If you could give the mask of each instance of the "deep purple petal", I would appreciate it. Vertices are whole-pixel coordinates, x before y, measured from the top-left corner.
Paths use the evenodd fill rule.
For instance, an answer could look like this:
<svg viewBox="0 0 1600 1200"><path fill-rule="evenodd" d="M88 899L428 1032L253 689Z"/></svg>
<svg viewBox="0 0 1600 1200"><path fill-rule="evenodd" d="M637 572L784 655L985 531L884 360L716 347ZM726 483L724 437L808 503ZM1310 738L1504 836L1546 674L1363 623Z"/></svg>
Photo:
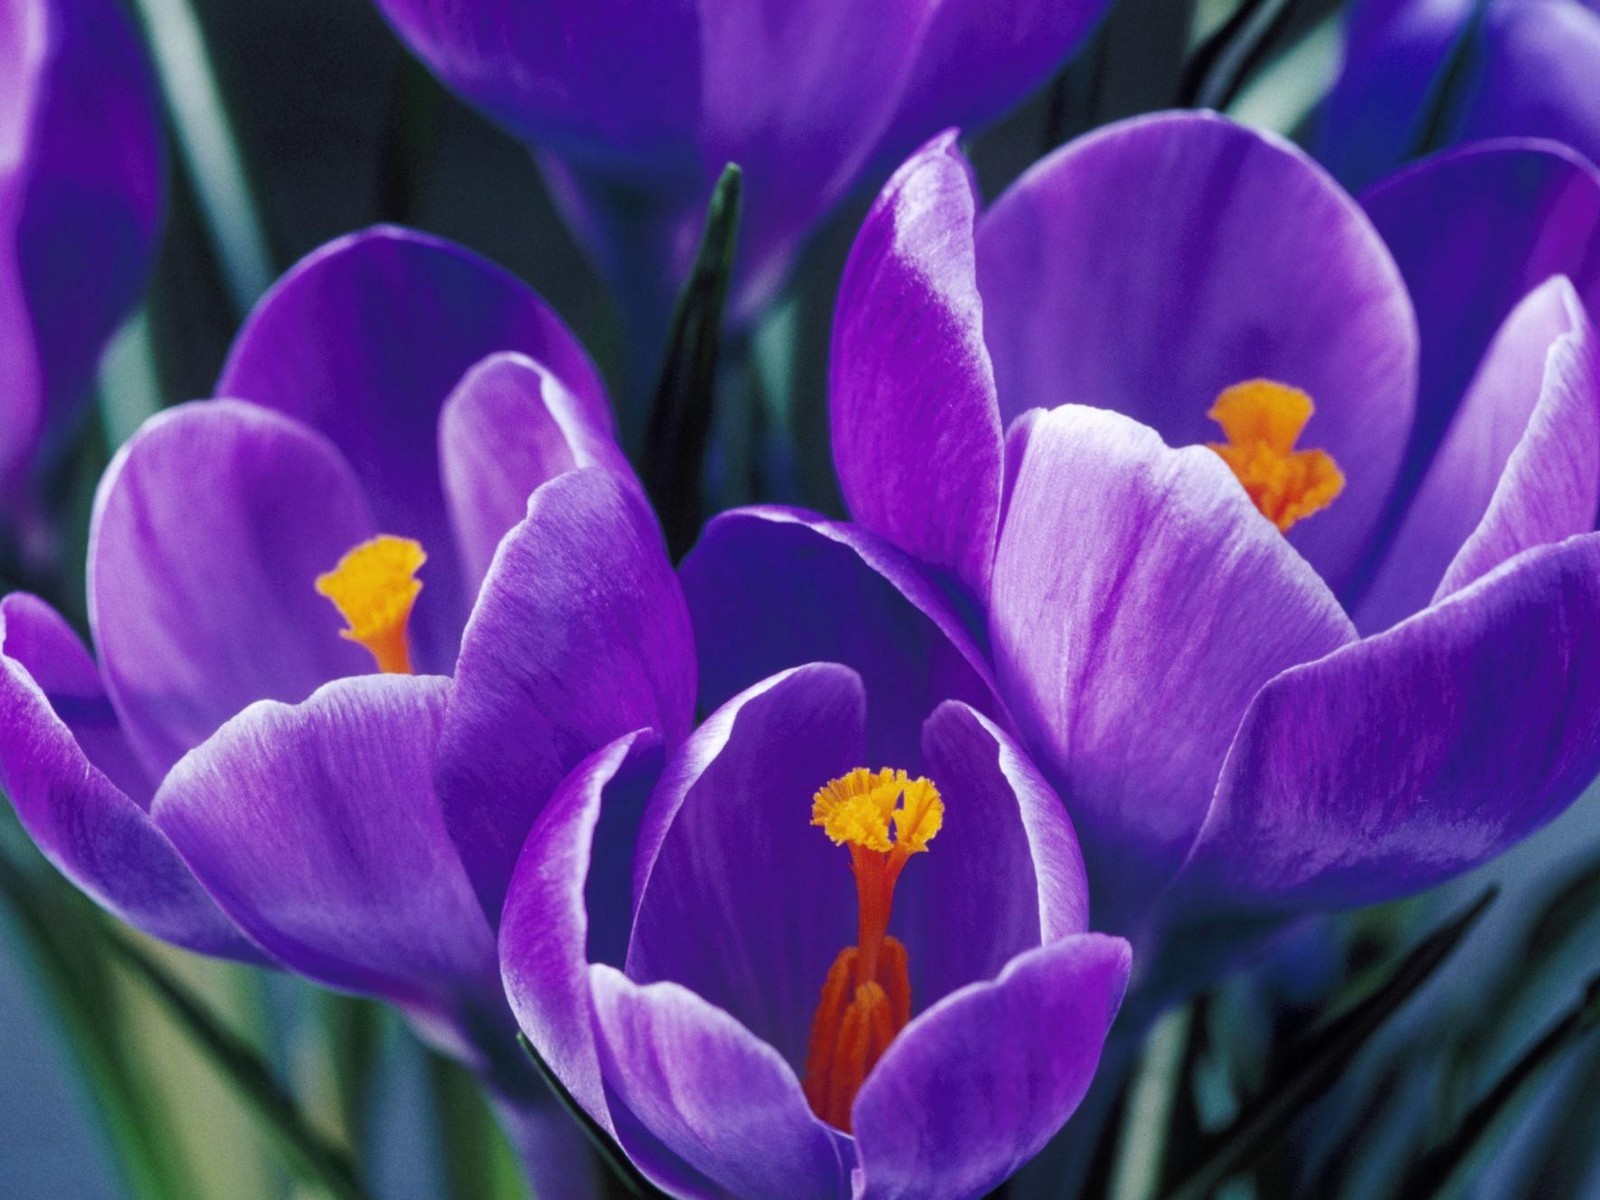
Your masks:
<svg viewBox="0 0 1600 1200"><path fill-rule="evenodd" d="M983 306L978 293L972 229L978 204L974 178L951 132L926 145L892 178L866 218L845 269L835 315L830 356L830 410L834 457L843 493L854 520L931 564L951 570L980 596L986 593L1001 500L1003 441L993 374L983 339Z"/></svg>
<svg viewBox="0 0 1600 1200"><path fill-rule="evenodd" d="M1126 941L1084 933L1036 949L1013 960L997 980L956 992L907 1027L871 1073L856 1100L852 1117L861 1164L862 1200L964 1200L984 1195L1039 1151L1076 1110L1094 1075L1106 1035L1120 1005L1130 969L1131 953Z"/></svg>
<svg viewBox="0 0 1600 1200"><path fill-rule="evenodd" d="M100 484L89 542L89 607L109 687L131 740L154 779L254 699L298 702L327 680L374 669L368 653L338 635L344 623L329 601L314 591L314 580L376 529L351 470L326 439L278 413L230 400L183 405L150 419L119 453Z"/></svg>
<svg viewBox="0 0 1600 1200"><path fill-rule="evenodd" d="M1600 504L1600 365L1594 329L1570 283L1558 277L1528 296L1506 320L1454 417L1355 616L1362 630L1379 631L1425 607L1436 596L1450 593L1523 550L1594 529Z"/></svg>
<svg viewBox="0 0 1600 1200"><path fill-rule="evenodd" d="M1357 556L1395 479L1411 423L1417 352L1416 329L1404 286L1387 251L1359 208L1314 163L1286 143L1206 114L1167 114L1122 123L1078 140L1033 168L979 221L979 282L1004 419L1028 409L1074 403L1113 408L1154 427L1174 447L1220 439L1206 412L1226 387L1258 377L1278 380L1309 392L1317 409L1301 441L1328 451L1345 470L1347 489L1328 510L1296 527L1288 538L1336 587Z"/></svg>
<svg viewBox="0 0 1600 1200"><path fill-rule="evenodd" d="M1012 958L1041 944L1088 930L1090 897L1081 854L1061 800L1007 736L967 706L948 701L931 716L924 727L925 769L944 799L944 822L929 850L908 864L897 886L891 931L908 949L914 1013L969 983L994 979Z"/></svg>
<svg viewBox="0 0 1600 1200"><path fill-rule="evenodd" d="M1067 405L1022 426L1025 441L996 559L990 623L997 669L1008 705L1034 755L1054 780L1071 813L1088 862L1098 927L1123 929L1180 865L1205 815L1224 757L1254 692L1282 669L1320 657L1355 637L1349 621L1321 579L1254 507L1220 457L1204 448L1167 449L1154 432L1118 414Z"/></svg>
<svg viewBox="0 0 1600 1200"><path fill-rule="evenodd" d="M1329 908L1376 902L1427 888L1497 854L1565 809L1600 772L1600 535L1590 534L1527 552L1394 629L1285 673L1263 690L1244 721L1219 785L1217 799L1179 883L1183 902L1215 907Z"/></svg>
<svg viewBox="0 0 1600 1200"><path fill-rule="evenodd" d="M841 1140L810 1111L793 1068L728 1013L673 982L641 986L611 967L591 967L596 1027L606 1079L639 1122L666 1147L722 1187L729 1196L803 1200L843 1199L849 1195L848 1170Z"/></svg>
<svg viewBox="0 0 1600 1200"><path fill-rule="evenodd" d="M1600 172L1568 150L1548 143L1511 142L1486 144L1442 154L1389 178L1364 195L1362 202L1396 258L1414 302L1423 344L1415 426L1408 449L1397 504L1402 507L1422 478L1498 328L1525 295L1554 275L1567 275L1592 311L1600 311ZM1344 589L1352 604L1360 597Z"/></svg>
<svg viewBox="0 0 1600 1200"><path fill-rule="evenodd" d="M591 468L567 473L541 486L529 500L526 519L501 542L464 637L440 754L438 778L448 826L491 922L497 924L512 871L533 820L565 775L593 751L641 727L657 729L671 745L685 737L692 721L696 680L693 637L684 601L653 514L632 480Z"/></svg>
<svg viewBox="0 0 1600 1200"><path fill-rule="evenodd" d="M526 516L528 497L539 485L570 469L598 465L626 474L631 471L608 426L596 425L587 409L552 372L520 353L497 353L471 369L447 399L439 418L439 455L445 495L461 556L467 591L476 596L501 538Z"/></svg>
<svg viewBox="0 0 1600 1200"><path fill-rule="evenodd" d="M868 712L868 751L873 761L913 762L919 753L921 722L944 699L960 699L992 717L1001 717L984 655L957 598L901 552L862 529L795 510L763 507L724 513L710 522L680 569L700 651L701 705L710 710L770 674L811 661L841 662L859 673L874 701Z"/></svg>
<svg viewBox="0 0 1600 1200"><path fill-rule="evenodd" d="M0 602L0 783L25 829L50 861L80 888L115 915L150 934L203 953L259 962L265 957L246 940L197 883L168 840L140 805L148 801L151 787L134 761L92 659L64 621L41 600L15 593Z"/></svg>
<svg viewBox="0 0 1600 1200"><path fill-rule="evenodd" d="M82 407L105 343L136 302L152 267L164 198L165 162L152 72L133 25L121 6L108 0L0 0L0 167L0 376L6 380L6 417L0 437L0 476L10 471L38 436L60 435Z"/></svg>
<svg viewBox="0 0 1600 1200"><path fill-rule="evenodd" d="M336 681L297 706L262 701L246 710L175 767L156 795L153 816L224 910L287 965L324 985L385 998L426 1020L455 1022L474 1006L489 1014L501 1003L493 939L444 827L430 778L449 682L439 677L381 675Z"/></svg>
<svg viewBox="0 0 1600 1200"><path fill-rule="evenodd" d="M235 341L215 394L250 400L298 418L327 435L356 469L384 532L419 539L430 556L434 603L418 609L413 626L413 655L422 670L449 672L471 599L460 578L460 563L442 490L437 437L441 405L470 368L495 351L518 351L537 361L562 381L598 428L609 427L608 401L591 362L553 311L525 285L504 270L457 246L406 230L381 228L337 240L311 254L281 279L256 308Z"/></svg>
<svg viewBox="0 0 1600 1200"><path fill-rule="evenodd" d="M609 1131L615 1132L605 1095L592 1025L588 963L622 963L630 924L633 849L643 805L661 769L660 738L648 733L629 734L585 759L561 784L531 830L508 891L499 936L502 977L513 1012L539 1054L578 1103Z"/></svg>
<svg viewBox="0 0 1600 1200"><path fill-rule="evenodd" d="M813 794L828 781L864 764L864 696L859 676L836 664L814 664L766 680L727 703L703 723L672 759L646 814L637 858L636 919L627 959L628 977L643 983L671 980L726 1011L793 1064L803 1064L810 1026L826 974L835 957L856 940L856 895L847 854L810 825Z"/></svg>

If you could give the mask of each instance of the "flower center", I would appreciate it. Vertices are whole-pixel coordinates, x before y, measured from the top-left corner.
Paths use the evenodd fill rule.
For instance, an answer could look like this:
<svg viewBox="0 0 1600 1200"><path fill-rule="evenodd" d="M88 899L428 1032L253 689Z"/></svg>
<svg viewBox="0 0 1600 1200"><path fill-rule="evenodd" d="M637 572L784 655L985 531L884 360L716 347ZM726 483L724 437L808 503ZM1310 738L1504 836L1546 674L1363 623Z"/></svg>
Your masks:
<svg viewBox="0 0 1600 1200"><path fill-rule="evenodd" d="M1232 470L1259 511L1285 533L1298 521L1327 507L1342 492L1346 479L1333 458L1321 449L1297 450L1295 445L1315 409L1307 393L1275 381L1256 379L1223 390L1207 415L1221 426L1228 441L1208 444Z"/></svg>
<svg viewBox="0 0 1600 1200"><path fill-rule="evenodd" d="M905 771L858 769L825 785L814 797L812 821L837 845L848 845L857 890L859 920L857 945L842 950L829 970L812 1025L803 1091L816 1115L848 1133L851 1129L851 1109L857 1092L894 1037L910 1022L911 999L906 948L887 933L896 881L911 855L924 851L942 826L944 806L937 788L926 778L909 779Z"/></svg>
<svg viewBox="0 0 1600 1200"><path fill-rule="evenodd" d="M372 655L380 672L410 674L412 670L407 639L407 628L413 605L423 586L414 575L427 559L419 542L390 535L379 535L348 550L333 570L316 577L315 590L330 600L349 626L340 635L365 647Z"/></svg>

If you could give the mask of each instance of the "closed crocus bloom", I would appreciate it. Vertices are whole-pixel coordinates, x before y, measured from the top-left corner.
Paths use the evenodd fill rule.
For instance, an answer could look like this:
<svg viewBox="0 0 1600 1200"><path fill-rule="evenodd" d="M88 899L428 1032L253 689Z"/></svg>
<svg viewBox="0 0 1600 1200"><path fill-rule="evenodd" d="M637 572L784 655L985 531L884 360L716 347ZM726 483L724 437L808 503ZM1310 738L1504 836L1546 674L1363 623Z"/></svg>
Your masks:
<svg viewBox="0 0 1600 1200"><path fill-rule="evenodd" d="M969 170L949 138L931 143L896 175L867 220L846 273L836 316L831 370L834 455L855 526L770 509L736 512L714 521L681 571L702 644L707 702L792 658L825 656L922 679L993 672L992 720L1013 730L1068 806L1084 850L1099 926L1135 937L1142 971L1165 969L1155 951L1220 953L1224 925L1264 930L1291 914L1407 895L1472 867L1538 827L1576 798L1600 768L1600 369L1586 303L1600 297L1600 182L1575 158L1518 144L1455 153L1388 181L1360 207L1294 147L1211 116L1169 114L1110 127L1051 156L980 216ZM826 591L860 597L846 633L806 612ZM1161 938L1181 923L1215 936ZM1166 985L1198 987L1202 969Z"/></svg>
<svg viewBox="0 0 1600 1200"><path fill-rule="evenodd" d="M27 491L38 456L60 438L87 401L101 350L142 292L151 267L164 199L164 157L152 74L130 20L116 0L0 0L0 495L15 520L25 515Z"/></svg>
<svg viewBox="0 0 1600 1200"><path fill-rule="evenodd" d="M747 317L779 285L804 235L866 170L891 165L939 127L987 122L1044 81L1108 5L1105 0L881 0L868 11L836 0L538 0L376 0L400 34L444 82L539 152L558 202L631 304L665 305L688 265L711 186L727 162L745 169L744 239L735 307Z"/></svg>
<svg viewBox="0 0 1600 1200"><path fill-rule="evenodd" d="M328 245L291 271L261 303L237 339L215 398L157 415L118 453L99 489L89 543L89 602L96 657L41 600L17 594L0 601L0 779L29 834L62 871L111 911L152 934L205 953L276 962L324 984L396 1002L430 1035L510 1092L525 1084L496 967L494 929L511 864L544 794L586 753L640 726L680 739L692 718L694 669L687 615L655 522L611 437L606 398L589 362L551 311L513 277L454 246L398 230L376 230ZM448 806L434 782L438 756L457 719L448 673L476 679L511 655L530 673L520 737L545 774L528 776L519 807L489 807L472 795Z"/></svg>
<svg viewBox="0 0 1600 1200"><path fill-rule="evenodd" d="M1600 0L1359 0L1348 13L1344 68L1326 103L1318 136L1319 155L1347 185L1364 185L1422 151L1476 139L1511 136L1543 137L1563 142L1595 161L1600 161L1600 90L1593 84L1600 71Z"/></svg>
<svg viewBox="0 0 1600 1200"><path fill-rule="evenodd" d="M923 695L913 686L877 694L845 666L813 663L756 683L717 711L673 754L648 732L625 737L590 758L564 782L530 833L508 896L500 942L506 991L528 1037L584 1109L611 1134L650 1180L676 1197L885 1197L964 1198L984 1195L1036 1152L1075 1110L1089 1085L1129 975L1126 942L1088 931L1088 892L1077 845L1061 803L1006 733L957 700L920 714L914 748L894 740Z"/></svg>

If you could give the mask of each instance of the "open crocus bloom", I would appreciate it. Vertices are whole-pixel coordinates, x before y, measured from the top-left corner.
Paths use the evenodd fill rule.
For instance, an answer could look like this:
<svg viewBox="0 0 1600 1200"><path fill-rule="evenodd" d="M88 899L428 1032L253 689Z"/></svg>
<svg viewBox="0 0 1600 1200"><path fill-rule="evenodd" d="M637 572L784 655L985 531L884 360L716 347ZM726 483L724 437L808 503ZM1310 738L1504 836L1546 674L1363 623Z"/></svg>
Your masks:
<svg viewBox="0 0 1600 1200"><path fill-rule="evenodd" d="M506 988L523 1029L572 1094L655 1183L679 1197L978 1197L1030 1158L1074 1111L1089 1085L1129 974L1129 947L1120 939L1088 933L1088 891L1076 842L1060 801L1004 732L963 703L947 701L922 720L918 746L879 771L862 765L887 749L881 731L905 721L871 722L868 707L910 707L917 699L895 690L870 695L859 674L836 664L810 664L759 682L721 707L672 755L647 732L622 738L577 768L546 807L526 843L506 905L500 944Z"/></svg>
<svg viewBox="0 0 1600 1200"><path fill-rule="evenodd" d="M444 1045L482 1066L488 1043L517 1067L492 934L510 867L541 799L584 754L641 726L680 739L692 719L694 668L687 616L655 522L611 437L606 398L591 366L553 313L511 276L454 246L389 228L332 243L288 273L240 332L216 398L155 416L116 456L98 494L89 547L89 599L98 663L54 611L26 594L0 600L0 780L32 838L61 870L111 911L150 933L202 952L279 963L327 985L393 1000ZM444 675L481 680L512 655L535 677L520 699L543 720L520 731L544 765L513 808L435 788L437 757L472 711Z"/></svg>
<svg viewBox="0 0 1600 1200"><path fill-rule="evenodd" d="M1600 770L1600 371L1585 299L1600 296L1600 187L1592 170L1568 156L1521 144L1453 154L1384 183L1361 208L1293 147L1212 116L1171 114L1113 126L1046 159L980 217L969 170L949 137L930 144L895 177L866 221L843 283L833 336L832 387L834 454L855 526L767 508L715 520L681 570L702 645L702 679L708 703L793 659L828 657L915 681L944 680L1018 736L1066 803L1082 843L1100 927L1152 939L1168 921L1275 920L1285 913L1371 902L1416 891L1477 864L1550 819ZM837 632L820 595L852 597L850 629Z"/></svg>
<svg viewBox="0 0 1600 1200"><path fill-rule="evenodd" d="M1344 68L1324 107L1318 137L1318 155L1347 185L1364 185L1422 150L1479 139L1514 136L1551 138L1600 162L1600 92L1593 84L1600 67L1600 0L1358 0L1348 11Z"/></svg>
<svg viewBox="0 0 1600 1200"><path fill-rule="evenodd" d="M0 0L0 407L0 492L15 511L38 452L63 433L87 400L101 349L142 293L152 262L163 203L164 158L153 78L130 19L115 0Z"/></svg>
<svg viewBox="0 0 1600 1200"><path fill-rule="evenodd" d="M868 13L838 0L678 0L666 4L627 0L376 0L397 31L442 80L529 145L539 148L553 191L603 266L633 293L662 304L681 279L693 252L709 191L727 162L745 169L743 245L735 309L748 316L780 282L804 235L868 169L882 167L878 178L928 135L951 123L971 126L993 119L1044 81L1108 6L1105 0L878 0Z"/></svg>

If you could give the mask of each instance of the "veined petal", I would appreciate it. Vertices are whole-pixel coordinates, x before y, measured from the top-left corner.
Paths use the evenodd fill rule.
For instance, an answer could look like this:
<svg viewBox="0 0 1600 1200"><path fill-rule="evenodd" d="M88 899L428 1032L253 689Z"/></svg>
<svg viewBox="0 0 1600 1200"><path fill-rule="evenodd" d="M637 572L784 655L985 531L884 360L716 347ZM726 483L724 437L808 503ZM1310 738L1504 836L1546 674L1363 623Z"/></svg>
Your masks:
<svg viewBox="0 0 1600 1200"><path fill-rule="evenodd" d="M527 516L500 544L464 637L439 756L438 783L448 826L490 921L497 926L512 870L535 817L566 774L593 751L634 730L653 727L673 745L686 735L692 720L696 677L690 621L655 518L633 480L590 467L566 473L536 489L528 503Z"/></svg>
<svg viewBox="0 0 1600 1200"><path fill-rule="evenodd" d="M978 279L1004 420L1029 409L1075 403L1115 409L1152 426L1174 447L1216 440L1207 411L1225 388L1253 379L1277 380L1311 395L1316 408L1304 445L1324 450L1345 469L1346 485L1336 504L1290 531L1289 540L1337 588L1355 564L1397 476L1411 425L1418 352L1415 318L1396 264L1360 208L1319 167L1286 142L1206 114L1178 113L1126 121L1077 140L1028 171L978 222Z"/></svg>
<svg viewBox="0 0 1600 1200"><path fill-rule="evenodd" d="M1387 631L1280 675L1254 701L1228 757L1211 812L1174 891L1179 902L1191 908L1320 909L1365 904L1410 894L1454 876L1509 847L1565 809L1600 772L1600 534L1588 534L1525 552L1432 607Z"/></svg>
<svg viewBox="0 0 1600 1200"><path fill-rule="evenodd" d="M216 906L145 811L152 788L131 753L92 659L64 621L41 600L15 593L0 601L0 782L24 828L50 861L98 904L143 931L198 952L260 963L267 959Z"/></svg>
<svg viewBox="0 0 1600 1200"><path fill-rule="evenodd" d="M844 496L856 521L927 562L955 572L979 598L986 594L998 520L1002 481L1003 443L993 372L983 340L983 306L977 287L973 229L978 202L974 178L952 132L938 136L900 168L873 206L857 238L840 287L830 351L830 409L834 458Z"/></svg>
<svg viewBox="0 0 1600 1200"><path fill-rule="evenodd" d="M1252 504L1220 458L1205 448L1167 449L1153 431L1113 412L1067 406L1024 423L1015 436L1020 462L997 553L990 619L997 673L1022 737L1064 798L1085 851L1099 927L1119 930L1139 914L1181 863L1206 814L1218 773L1245 710L1261 685L1289 666L1315 659L1354 639L1354 629L1324 583Z"/></svg>

